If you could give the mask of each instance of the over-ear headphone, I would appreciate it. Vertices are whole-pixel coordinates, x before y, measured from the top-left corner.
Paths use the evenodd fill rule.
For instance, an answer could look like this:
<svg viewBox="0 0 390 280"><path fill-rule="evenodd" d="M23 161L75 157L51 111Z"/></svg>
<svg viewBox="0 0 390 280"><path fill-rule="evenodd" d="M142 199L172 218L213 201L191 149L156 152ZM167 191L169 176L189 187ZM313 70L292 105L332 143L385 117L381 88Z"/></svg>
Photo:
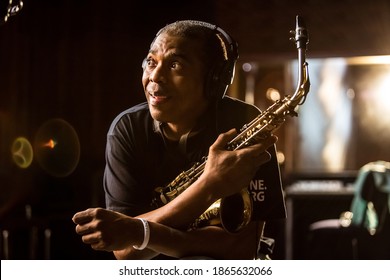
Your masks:
<svg viewBox="0 0 390 280"><path fill-rule="evenodd" d="M225 96L228 86L232 84L234 76L236 62L238 58L238 46L236 42L229 34L219 27L215 25L205 22L201 21L189 20L183 20L182 22L187 22L194 26L200 26L208 28L212 30L215 34L215 36L218 36L221 42L221 52L226 53L226 58L220 61L216 61L210 68L209 72L207 75L205 85L205 89L207 97L208 98L216 100L221 99ZM157 34L156 37L161 34L161 32L166 28L162 28Z"/></svg>
<svg viewBox="0 0 390 280"><path fill-rule="evenodd" d="M207 76L205 88L207 96L208 97L215 100L222 99L225 95L228 88L232 83L234 77L235 67L238 57L238 46L236 41L226 32L221 28L215 25L209 23L198 21L192 21L196 24L202 25L212 29L219 38L222 39L223 46L221 46L224 53L226 50L226 59L220 61L216 61L214 65L211 68Z"/></svg>

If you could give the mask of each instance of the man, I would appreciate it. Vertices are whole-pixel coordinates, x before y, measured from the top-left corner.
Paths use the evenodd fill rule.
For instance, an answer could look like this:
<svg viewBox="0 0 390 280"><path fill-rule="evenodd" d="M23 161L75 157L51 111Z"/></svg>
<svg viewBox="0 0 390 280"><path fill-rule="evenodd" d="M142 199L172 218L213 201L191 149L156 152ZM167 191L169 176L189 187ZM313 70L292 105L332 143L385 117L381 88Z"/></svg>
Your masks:
<svg viewBox="0 0 390 280"><path fill-rule="evenodd" d="M237 55L236 44L228 34L221 29L208 23L193 21L178 21L161 29L152 43L148 54L144 61L142 81L147 101L123 112L114 120L108 132L104 181L107 209L98 208L86 210L75 214L76 232L81 235L84 243L90 244L93 249L112 251L117 259L150 259L158 257L186 258L195 256L218 259L252 259L257 257L259 240L263 232L264 220L271 218L285 218L285 211L274 145L277 137L271 136L257 144L233 151L226 150L226 146L234 137L239 129L258 115L259 111L256 107L225 96L225 92L232 79ZM237 193L250 184L254 208L251 222L237 233L232 234L217 226L207 226L189 230L189 225L197 218L217 199ZM163 187L173 180L179 173L202 161L207 154L207 160L202 175L176 198L159 208L152 208L151 204L157 187Z"/></svg>

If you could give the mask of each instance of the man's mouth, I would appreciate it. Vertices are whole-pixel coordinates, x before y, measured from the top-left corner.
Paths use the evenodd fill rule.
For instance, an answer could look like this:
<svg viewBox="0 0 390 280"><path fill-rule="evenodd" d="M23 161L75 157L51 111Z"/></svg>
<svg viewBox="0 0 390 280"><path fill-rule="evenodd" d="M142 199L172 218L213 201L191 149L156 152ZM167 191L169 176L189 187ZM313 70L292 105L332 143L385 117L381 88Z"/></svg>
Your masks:
<svg viewBox="0 0 390 280"><path fill-rule="evenodd" d="M150 93L149 91L149 97L150 95L149 101L151 105L155 106L160 105L168 101L169 99L169 97L164 95L159 95L154 93Z"/></svg>

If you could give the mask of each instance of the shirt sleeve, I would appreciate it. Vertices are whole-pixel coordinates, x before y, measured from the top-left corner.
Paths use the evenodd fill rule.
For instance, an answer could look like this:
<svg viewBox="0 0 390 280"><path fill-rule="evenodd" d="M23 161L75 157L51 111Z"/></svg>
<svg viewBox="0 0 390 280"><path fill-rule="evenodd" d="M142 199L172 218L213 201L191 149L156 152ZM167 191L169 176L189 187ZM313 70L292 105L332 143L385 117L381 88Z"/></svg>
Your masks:
<svg viewBox="0 0 390 280"><path fill-rule="evenodd" d="M135 216L150 210L146 207L150 204L146 202L145 193L141 192L138 180L134 176L137 172L137 162L131 150L131 142L129 137L123 137L123 135L113 134L109 134L107 138L106 153L106 164L104 172L103 184L105 195L106 208L115 211L131 216Z"/></svg>

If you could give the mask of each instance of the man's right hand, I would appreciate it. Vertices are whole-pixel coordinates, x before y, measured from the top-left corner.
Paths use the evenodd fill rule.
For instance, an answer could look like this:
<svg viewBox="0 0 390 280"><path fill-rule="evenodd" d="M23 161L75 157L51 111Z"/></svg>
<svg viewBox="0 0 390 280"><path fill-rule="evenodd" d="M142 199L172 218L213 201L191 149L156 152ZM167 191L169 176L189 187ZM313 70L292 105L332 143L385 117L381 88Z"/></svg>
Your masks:
<svg viewBox="0 0 390 280"><path fill-rule="evenodd" d="M212 187L212 192L219 197L225 197L231 195L240 191L247 186L256 173L260 166L269 161L271 156L266 150L276 143L277 137L272 135L260 143L256 144L240 149L233 151L229 151L225 148L229 141L233 139L236 135L235 128L225 133L221 134L210 148L208 158L202 176L205 176Z"/></svg>

